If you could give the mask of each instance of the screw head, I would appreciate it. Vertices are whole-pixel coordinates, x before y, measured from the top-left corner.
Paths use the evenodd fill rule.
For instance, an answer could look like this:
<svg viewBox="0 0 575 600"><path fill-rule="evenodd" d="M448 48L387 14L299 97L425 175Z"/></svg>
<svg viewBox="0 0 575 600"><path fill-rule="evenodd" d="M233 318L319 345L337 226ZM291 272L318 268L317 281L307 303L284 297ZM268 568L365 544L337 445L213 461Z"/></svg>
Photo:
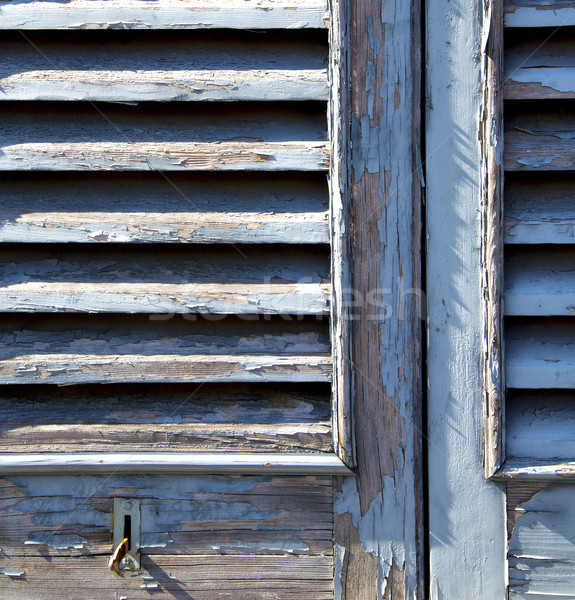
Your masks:
<svg viewBox="0 0 575 600"><path fill-rule="evenodd" d="M124 557L121 562L122 565L126 567L128 567L131 563L131 559L128 557Z"/></svg>
<svg viewBox="0 0 575 600"><path fill-rule="evenodd" d="M127 500L124 504L124 508L127 510L130 510L132 507L132 502L128 501Z"/></svg>

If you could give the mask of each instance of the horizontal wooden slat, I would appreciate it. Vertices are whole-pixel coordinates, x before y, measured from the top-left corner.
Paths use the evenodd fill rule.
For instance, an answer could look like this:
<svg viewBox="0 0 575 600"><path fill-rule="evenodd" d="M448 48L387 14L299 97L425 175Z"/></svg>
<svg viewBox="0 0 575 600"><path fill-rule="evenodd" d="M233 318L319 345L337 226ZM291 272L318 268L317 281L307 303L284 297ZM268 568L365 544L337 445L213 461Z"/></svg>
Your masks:
<svg viewBox="0 0 575 600"><path fill-rule="evenodd" d="M575 45L572 31L558 31L550 35L548 31L534 30L527 35L523 29L507 33L505 41L505 49L504 98L509 99L550 99L575 97L575 66L572 61L575 54Z"/></svg>
<svg viewBox="0 0 575 600"><path fill-rule="evenodd" d="M575 169L575 112L568 104L557 101L552 104L531 102L527 106L523 103L520 108L515 104L506 106L504 165L506 170L513 171L525 170L530 171L571 170Z"/></svg>
<svg viewBox="0 0 575 600"><path fill-rule="evenodd" d="M570 176L557 175L551 178L538 176L532 177L525 173L515 176L510 173L505 180L505 244L575 244L575 205L573 201L575 194L575 179Z"/></svg>
<svg viewBox="0 0 575 600"><path fill-rule="evenodd" d="M505 311L506 315L529 315L538 316L575 315L575 249L571 246L555 246L551 248L544 248L529 246L524 248L515 246L507 249L505 263Z"/></svg>
<svg viewBox="0 0 575 600"><path fill-rule="evenodd" d="M256 314L260 313L309 314L329 314L329 256L308 246L300 246L297 253L275 248L260 254L251 247L228 246L219 247L196 247L171 246L169 250L154 245L138 249L124 246L85 247L78 248L54 246L40 251L36 246L0 251L0 269L3 274L3 285L0 289L0 312L59 312L160 313Z"/></svg>
<svg viewBox="0 0 575 600"><path fill-rule="evenodd" d="M575 323L567 319L542 319L536 322L508 323L506 327L506 383L509 388L533 389L550 388L568 389L575 388Z"/></svg>
<svg viewBox="0 0 575 600"><path fill-rule="evenodd" d="M66 3L43 1L15 2L11 0L3 0L0 4L0 28L25 30L44 29L195 29L218 28L256 29L285 28L324 28L328 26L327 3L323 0L219 0L217 5L207 0L161 0L157 1L135 0L72 0Z"/></svg>
<svg viewBox="0 0 575 600"><path fill-rule="evenodd" d="M506 411L506 447L508 458L512 461L516 458L532 458L536 461L541 460L564 459L575 459L575 438L573 434L575 430L575 394L571 391L535 392L528 391L515 393L507 399Z"/></svg>
<svg viewBox="0 0 575 600"><path fill-rule="evenodd" d="M19 34L5 35L0 44L0 100L78 100L101 101L147 101L328 100L327 72L327 45L301 35L286 36L281 33L244 35L236 39L220 35L209 36L196 34L135 32L130 35L114 33L112 35L82 34L34 35L24 38Z"/></svg>
<svg viewBox="0 0 575 600"><path fill-rule="evenodd" d="M505 15L505 27L554 27L571 26L575 25L575 3L571 0L506 0L504 7Z"/></svg>
<svg viewBox="0 0 575 600"><path fill-rule="evenodd" d="M150 320L146 317L124 315L117 317L60 314L54 317L26 316L5 316L0 319L0 383L56 383L152 382L257 381L329 381L331 377L331 362L328 324L311 320L275 319L248 320L236 318L221 318L217 315L193 321L175 317L167 320Z"/></svg>
<svg viewBox="0 0 575 600"><path fill-rule="evenodd" d="M575 462L571 461L555 460L535 460L534 458L507 460L499 471L494 475L494 479L504 481L531 481L563 483L573 483L575 480Z"/></svg>
<svg viewBox="0 0 575 600"><path fill-rule="evenodd" d="M44 104L19 102L3 104L0 108L0 171L89 170L167 171L180 170L252 170L256 171L309 170L327 170L329 163L329 147L326 130L325 106L320 103L298 103L296 108L275 103L234 105L233 112L225 102L202 107L195 103L187 104L144 103L136 106L63 103Z"/></svg>
<svg viewBox="0 0 575 600"><path fill-rule="evenodd" d="M207 452L318 452L331 450L330 397L328 386L315 389L312 385L271 387L256 385L211 386L206 383L196 387L152 384L131 386L14 386L0 389L0 445L3 453L32 452L180 452L184 451Z"/></svg>
<svg viewBox="0 0 575 600"><path fill-rule="evenodd" d="M202 243L329 243L327 182L324 175L283 173L231 174L172 173L168 174L126 173L107 173L28 173L24 175L0 174L0 242L53 243L69 242Z"/></svg>

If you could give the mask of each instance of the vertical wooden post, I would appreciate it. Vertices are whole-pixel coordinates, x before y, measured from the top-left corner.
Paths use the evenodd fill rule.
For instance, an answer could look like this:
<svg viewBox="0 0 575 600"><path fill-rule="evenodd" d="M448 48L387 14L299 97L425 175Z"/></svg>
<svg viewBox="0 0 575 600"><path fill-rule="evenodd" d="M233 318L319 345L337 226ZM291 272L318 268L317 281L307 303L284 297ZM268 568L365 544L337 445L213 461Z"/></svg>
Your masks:
<svg viewBox="0 0 575 600"><path fill-rule="evenodd" d="M422 597L421 378L421 312L424 299L421 289L421 183L419 175L420 101L420 9L418 2L389 2L381 0L349 0L349 38L351 137L352 246L353 256L352 278L356 311L352 327L353 365L353 417L356 451L357 476L337 483L335 532L337 548L336 596L339 600L410 599Z"/></svg>

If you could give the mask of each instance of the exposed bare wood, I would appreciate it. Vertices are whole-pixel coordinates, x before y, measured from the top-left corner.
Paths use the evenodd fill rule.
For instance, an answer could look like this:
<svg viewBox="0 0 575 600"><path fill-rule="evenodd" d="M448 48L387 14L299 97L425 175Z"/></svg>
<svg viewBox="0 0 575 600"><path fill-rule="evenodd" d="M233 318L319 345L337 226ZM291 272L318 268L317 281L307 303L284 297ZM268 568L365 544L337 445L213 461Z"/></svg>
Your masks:
<svg viewBox="0 0 575 600"><path fill-rule="evenodd" d="M336 494L336 598L343 600L372 600L376 597L403 599L423 596L423 584L420 458L420 433L421 299L420 254L421 217L419 168L420 102L419 84L420 54L420 3L392 3L376 0L346 2L349 9L349 54L351 130L351 191L353 210L350 227L354 257L352 279L354 318L352 325L353 358L352 368L354 385L353 418L356 447L357 478L344 481Z"/></svg>
<svg viewBox="0 0 575 600"><path fill-rule="evenodd" d="M507 493L507 522L508 540L512 536L515 526L517 518L520 514L523 514L524 510L520 505L531 499L537 493L550 484L543 482L520 481L513 481L506 485Z"/></svg>
<svg viewBox="0 0 575 600"><path fill-rule="evenodd" d="M575 3L571 0L505 0L505 27L558 27L575 25Z"/></svg>
<svg viewBox="0 0 575 600"><path fill-rule="evenodd" d="M355 466L352 415L352 355L351 330L352 308L349 295L352 288L351 275L352 254L350 221L352 208L350 173L349 101L347 84L350 76L349 65L348 15L347 3L342 1L333 3L333 17L330 32L331 63L330 70L331 89L329 115L329 123L332 160L330 164L330 200L332 267L332 277L331 320L334 363L333 394L333 433L335 450L343 461L350 466Z"/></svg>
<svg viewBox="0 0 575 600"><path fill-rule="evenodd" d="M153 592L156 597L209 598L230 596L250 598L293 598L327 600L333 598L332 513L332 486L330 477L244 477L156 475L127 476L118 474L105 477L86 475L81 478L57 474L50 477L17 475L0 481L0 528L3 533L3 556L0 560L0 575L4 595L9 598L57 597L67 585L72 595L81 593L86 595L124 593L138 598ZM142 569L116 577L105 568L112 544L111 523L112 504L115 497L140 499L142 515ZM20 577L13 575L19 569L26 572Z"/></svg>
<svg viewBox="0 0 575 600"><path fill-rule="evenodd" d="M562 460L548 461L537 460L533 458L526 459L517 459L506 461L500 470L494 475L494 479L504 481L530 481L553 482L557 483L562 482L569 483L575 479L575 462Z"/></svg>
<svg viewBox="0 0 575 600"><path fill-rule="evenodd" d="M22 248L12 251L0 251L0 264L4 284L0 291L0 310L7 312L93 312L250 314L269 313L329 315L329 269L327 257L313 248L301 247L302 252L288 254L278 250L259 254L252 249L226 246L218 249L171 247L170 251L149 247L136 251L127 247L105 247L75 250L68 247L65 252L58 246L46 250Z"/></svg>
<svg viewBox="0 0 575 600"><path fill-rule="evenodd" d="M153 1L131 0L74 0L64 4L47 1L35 0L23 3L4 0L0 3L0 28L29 30L40 29L194 29L217 28L255 29L286 28L326 28L329 22L326 0L251 0L245 1L231 0L219 1L217 6L206 0L169 0Z"/></svg>
<svg viewBox="0 0 575 600"><path fill-rule="evenodd" d="M481 130L482 146L482 184L483 204L482 227L482 256L484 315L484 340L483 381L485 409L484 430L484 468L488 478L500 467L505 455L504 416L505 388L503 358L502 320L503 250L502 216L503 212L502 165L503 100L501 90L501 73L503 61L503 6L501 0L490 4L490 22L485 24L488 29L488 36L483 58L483 101Z"/></svg>
<svg viewBox="0 0 575 600"><path fill-rule="evenodd" d="M572 199L575 193L575 180L569 175L541 176L537 173L532 176L522 173L516 177L510 174L506 177L505 191L505 243L510 244L575 244L575 206Z"/></svg>
<svg viewBox="0 0 575 600"><path fill-rule="evenodd" d="M525 170L530 171L571 170L575 167L575 112L568 106L562 103L547 104L541 105L534 103L529 103L528 107L510 107L506 109L505 130L505 169L511 171Z"/></svg>
<svg viewBox="0 0 575 600"><path fill-rule="evenodd" d="M294 34L288 37L280 32L232 37L215 34L209 36L184 32L133 33L129 36L114 34L32 34L24 37L20 34L5 34L0 44L0 100L23 100L153 101L328 100L327 72L327 45L306 35Z"/></svg>
<svg viewBox="0 0 575 600"><path fill-rule="evenodd" d="M36 243L87 242L102 244L110 242L161 243L329 243L328 202L325 175L269 173L248 174L171 173L169 177L151 173L76 173L28 173L24 176L7 173L0 175L0 241Z"/></svg>
<svg viewBox="0 0 575 600"><path fill-rule="evenodd" d="M575 338L572 321L556 319L532 323L528 322L509 323L507 327L506 344L506 351L507 361L506 372L507 384L509 388L533 389L552 388L564 389L575 387Z"/></svg>

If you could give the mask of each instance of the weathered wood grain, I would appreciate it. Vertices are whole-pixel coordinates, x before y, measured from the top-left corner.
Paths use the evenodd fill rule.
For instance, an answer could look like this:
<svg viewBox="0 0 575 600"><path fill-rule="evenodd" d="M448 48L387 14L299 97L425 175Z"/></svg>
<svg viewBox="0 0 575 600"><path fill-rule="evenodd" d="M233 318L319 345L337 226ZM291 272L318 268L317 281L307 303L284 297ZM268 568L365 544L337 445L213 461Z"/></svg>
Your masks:
<svg viewBox="0 0 575 600"><path fill-rule="evenodd" d="M575 53L575 47L571 35L561 30L554 32L551 36L547 30L543 31L536 30L531 32L526 36L523 30L519 33L510 30L505 39L505 67L504 80L505 84L504 93L506 99L545 99L574 98L575 94L573 57Z"/></svg>
<svg viewBox="0 0 575 600"><path fill-rule="evenodd" d="M568 485L550 485L535 493L528 499L519 505L514 529L509 541L509 561L510 567L509 580L510 598L517 600L527 598L563 599L572 600L575 596L572 584L575 573L575 542L572 531L573 527L575 487Z"/></svg>
<svg viewBox="0 0 575 600"><path fill-rule="evenodd" d="M573 483L575 480L575 462L563 460L536 460L532 457L528 458L520 458L506 461L502 467L493 478L495 481L512 482L528 482Z"/></svg>
<svg viewBox="0 0 575 600"><path fill-rule="evenodd" d="M38 173L21 174L5 173L0 175L0 242L48 243L79 242L99 243L248 243L252 244L285 243L329 243L328 199L325 175L281 173L180 173L161 174L147 173Z"/></svg>
<svg viewBox="0 0 575 600"><path fill-rule="evenodd" d="M328 100L327 72L327 45L306 35L293 34L289 37L279 32L266 35L244 34L236 37L172 32L145 33L135 32L129 35L115 33L38 35L5 34L0 42L0 100L56 101L69 100L130 102L155 101Z"/></svg>
<svg viewBox="0 0 575 600"><path fill-rule="evenodd" d="M76 248L55 246L47 250L26 247L0 252L0 268L3 274L3 284L0 288L0 310L4 312L121 312L154 314L177 313L244 314L272 313L329 315L329 263L326 254L304 245L298 253L277 249L261 254L250 248L230 247L172 247L169 251L152 246L136 251L129 247Z"/></svg>
<svg viewBox="0 0 575 600"><path fill-rule="evenodd" d="M60 314L56 317L4 316L1 325L0 383L56 383L154 382L249 381L329 381L331 377L331 359L327 323L288 319L276 320L231 319L216 315L192 321L167 315L150 320L145 317L127 316L106 318L102 315L82 316Z"/></svg>
<svg viewBox="0 0 575 600"><path fill-rule="evenodd" d="M575 180L568 174L558 174L551 177L538 174L529 175L524 173L516 177L511 173L506 177L505 186L505 243L510 244L575 244L575 206L572 200L575 194Z"/></svg>
<svg viewBox="0 0 575 600"><path fill-rule="evenodd" d="M575 426L575 405L572 391L558 391L538 393L529 392L517 392L508 398L506 411L507 445L509 460L513 461L517 458L532 458L536 460L571 459L575 458L575 440L573 434L573 430Z"/></svg>
<svg viewBox="0 0 575 600"><path fill-rule="evenodd" d="M550 248L541 248L532 245L525 247L514 246L507 249L505 263L505 315L529 315L534 316L573 315L575 311L575 253L572 246L554 246Z"/></svg>
<svg viewBox="0 0 575 600"><path fill-rule="evenodd" d="M176 1L172 0L151 1L133 0L75 0L65 3L45 1L16 2L4 0L0 3L0 28L25 30L46 29L190 29L223 28L242 29L327 28L329 21L326 0L251 0L245 1L231 0L219 1L217 5L205 0Z"/></svg>
<svg viewBox="0 0 575 600"><path fill-rule="evenodd" d="M506 108L504 164L507 171L528 171L573 170L575 166L575 112L568 105L558 102L552 104L531 102L526 106L522 104L520 108L515 104Z"/></svg>
<svg viewBox="0 0 575 600"><path fill-rule="evenodd" d="M252 170L256 171L297 170L327 170L329 163L329 148L326 138L325 112L319 103L298 103L299 108L290 108L273 103L266 104L265 111L249 103L231 112L224 103L198 107L197 103L167 107L164 103L146 103L136 106L56 103L45 109L24 102L20 103L4 103L0 108L0 171L89 170L134 170L138 171L161 170Z"/></svg>
<svg viewBox="0 0 575 600"><path fill-rule="evenodd" d="M0 527L3 537L3 555L0 559L0 573L3 594L9 598L59 597L67 585L72 593L86 595L124 593L133 598L146 597L152 590L157 597L196 598L240 597L251 598L310 598L327 600L333 597L332 514L332 483L328 477L239 477L157 475L122 476L117 474L108 477L56 475L49 479L41 476L4 478L0 484ZM113 497L140 498L142 509L142 569L115 577L105 566L112 547L111 522Z"/></svg>
<svg viewBox="0 0 575 600"><path fill-rule="evenodd" d="M505 456L504 413L505 393L503 339L503 321L502 290L504 269L503 260L503 233L502 229L503 205L502 149L503 115L502 75L503 55L503 6L500 0L490 5L486 18L490 20L485 24L487 39L483 56L482 74L483 86L483 100L480 136L482 141L482 280L484 303L484 344L485 350L483 364L485 416L484 423L484 469L488 478L501 466Z"/></svg>
<svg viewBox="0 0 575 600"><path fill-rule="evenodd" d="M506 349L507 363L506 370L508 387L513 388L529 389L556 388L563 389L575 387L575 333L571 320L549 319L534 322L522 320L508 324L506 330Z"/></svg>
<svg viewBox="0 0 575 600"><path fill-rule="evenodd" d="M570 0L505 0L505 27L558 27L575 25L575 3Z"/></svg>
<svg viewBox="0 0 575 600"><path fill-rule="evenodd" d="M329 393L329 388L310 389L283 385L281 389L260 385L208 386L149 386L43 386L2 388L0 395L0 446L3 452L141 452L149 451L244 452L281 452L328 451L332 450Z"/></svg>
<svg viewBox="0 0 575 600"><path fill-rule="evenodd" d="M423 597L422 528L420 430L421 390L420 299L421 182L418 176L420 121L420 4L366 0L343 4L349 11L342 23L349 23L349 71L351 126L351 154L350 171L352 207L350 230L353 256L352 279L354 319L351 325L352 355L343 358L351 361L354 389L352 413L357 477L339 483L335 501L336 597L342 600L371 600L375 597L401 599Z"/></svg>

